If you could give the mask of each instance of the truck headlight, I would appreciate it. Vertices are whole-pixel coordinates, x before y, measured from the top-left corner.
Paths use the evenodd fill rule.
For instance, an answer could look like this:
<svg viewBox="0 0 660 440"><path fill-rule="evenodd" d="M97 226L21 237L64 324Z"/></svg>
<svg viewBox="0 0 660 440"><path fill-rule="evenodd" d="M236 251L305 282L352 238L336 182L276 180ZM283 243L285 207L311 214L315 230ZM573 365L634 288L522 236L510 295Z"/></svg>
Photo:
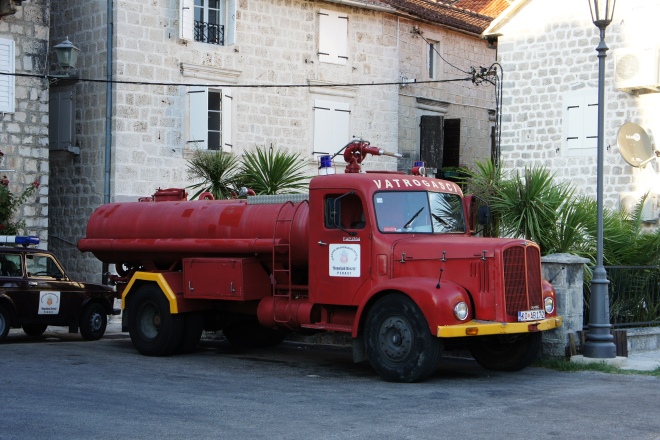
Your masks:
<svg viewBox="0 0 660 440"><path fill-rule="evenodd" d="M545 312L548 314L551 314L555 309L554 301L552 297L546 297L544 301Z"/></svg>
<svg viewBox="0 0 660 440"><path fill-rule="evenodd" d="M467 304L464 302L460 302L455 305L454 310L454 314L456 318L460 321L464 321L467 318L469 311Z"/></svg>

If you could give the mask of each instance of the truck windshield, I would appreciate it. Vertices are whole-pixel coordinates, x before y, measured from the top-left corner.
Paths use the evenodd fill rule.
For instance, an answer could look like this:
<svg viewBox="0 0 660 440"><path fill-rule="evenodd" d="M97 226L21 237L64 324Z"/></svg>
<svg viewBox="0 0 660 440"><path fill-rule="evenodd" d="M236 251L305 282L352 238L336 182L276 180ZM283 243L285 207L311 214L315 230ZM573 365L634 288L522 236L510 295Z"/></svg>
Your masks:
<svg viewBox="0 0 660 440"><path fill-rule="evenodd" d="M459 195L424 191L414 192L402 192L391 191L387 192L379 192L374 195L374 203L378 227L381 232L412 233L465 233L465 227L462 201Z"/></svg>

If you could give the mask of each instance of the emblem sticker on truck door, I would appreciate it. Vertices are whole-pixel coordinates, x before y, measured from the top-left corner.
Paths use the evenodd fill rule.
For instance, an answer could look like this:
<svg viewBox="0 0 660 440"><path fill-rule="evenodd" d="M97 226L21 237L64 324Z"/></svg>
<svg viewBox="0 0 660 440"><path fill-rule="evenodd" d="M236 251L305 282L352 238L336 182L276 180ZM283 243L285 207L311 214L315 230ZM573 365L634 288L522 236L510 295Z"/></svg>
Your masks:
<svg viewBox="0 0 660 440"><path fill-rule="evenodd" d="M360 277L360 244L329 244L329 276L334 277Z"/></svg>

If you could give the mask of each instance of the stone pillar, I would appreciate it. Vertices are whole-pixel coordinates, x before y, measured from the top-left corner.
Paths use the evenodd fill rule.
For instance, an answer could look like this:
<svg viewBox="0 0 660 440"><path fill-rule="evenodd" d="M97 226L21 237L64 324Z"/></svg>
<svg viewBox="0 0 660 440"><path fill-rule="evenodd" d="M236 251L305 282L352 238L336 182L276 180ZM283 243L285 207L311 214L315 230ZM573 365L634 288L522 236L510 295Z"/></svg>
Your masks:
<svg viewBox="0 0 660 440"><path fill-rule="evenodd" d="M545 332L543 336L542 357L565 357L569 339L568 335L582 330L584 325L583 316L583 290L584 264L589 263L588 259L569 254L550 254L542 258L542 267L543 277L551 282L556 292L557 302L556 306L558 313L563 319L563 324L560 328Z"/></svg>

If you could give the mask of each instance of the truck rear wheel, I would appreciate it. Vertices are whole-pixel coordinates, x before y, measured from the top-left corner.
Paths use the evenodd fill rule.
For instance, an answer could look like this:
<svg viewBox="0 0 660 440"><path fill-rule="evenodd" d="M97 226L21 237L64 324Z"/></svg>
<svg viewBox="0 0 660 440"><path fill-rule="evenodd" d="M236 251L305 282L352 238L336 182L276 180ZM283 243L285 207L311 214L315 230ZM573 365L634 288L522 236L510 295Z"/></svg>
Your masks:
<svg viewBox="0 0 660 440"><path fill-rule="evenodd" d="M388 295L377 302L368 314L365 327L364 338L367 357L375 371L386 381L399 382L414 382L424 380L433 374L437 369L442 351L442 342L431 334L426 319L416 304L408 297L401 295Z"/></svg>
<svg viewBox="0 0 660 440"><path fill-rule="evenodd" d="M500 335L477 337L469 344L469 350L476 361L486 369L498 371L518 371L532 363L536 357L541 346L542 334L539 332L515 335Z"/></svg>
<svg viewBox="0 0 660 440"><path fill-rule="evenodd" d="M160 289L152 285L145 285L138 290L130 301L129 316L129 333L133 344L141 354L149 356L163 356L172 354L178 349L183 337L184 325L184 317L178 314L174 315L170 313L168 301Z"/></svg>

